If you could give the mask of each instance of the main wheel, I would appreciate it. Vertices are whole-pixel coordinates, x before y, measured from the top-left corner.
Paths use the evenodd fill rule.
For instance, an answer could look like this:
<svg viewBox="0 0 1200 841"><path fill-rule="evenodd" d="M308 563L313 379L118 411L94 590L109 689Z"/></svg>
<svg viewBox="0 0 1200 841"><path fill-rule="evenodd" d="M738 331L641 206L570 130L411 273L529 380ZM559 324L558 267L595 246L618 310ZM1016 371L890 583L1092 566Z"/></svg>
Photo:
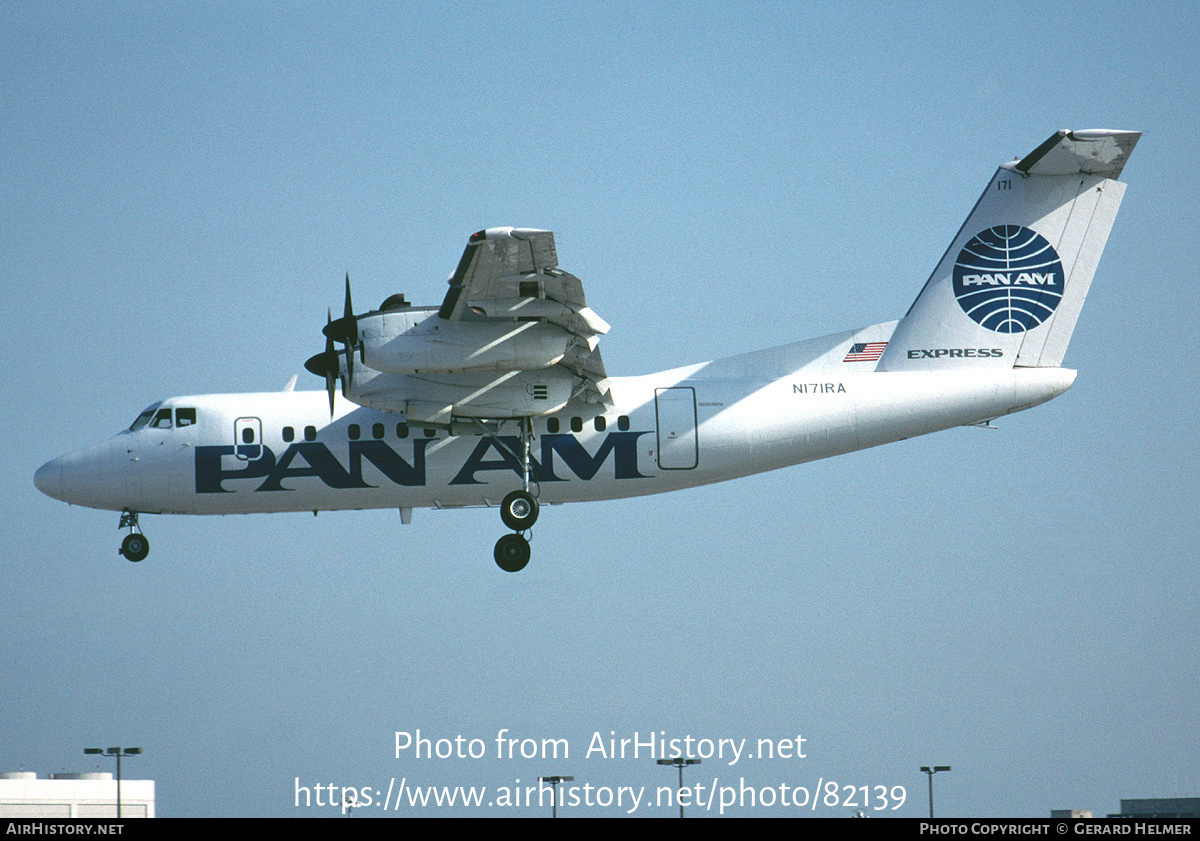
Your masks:
<svg viewBox="0 0 1200 841"><path fill-rule="evenodd" d="M506 495L501 505L501 517L504 524L515 531L523 531L528 529L538 520L539 506L536 498L526 490L516 490Z"/></svg>
<svg viewBox="0 0 1200 841"><path fill-rule="evenodd" d="M520 534L509 534L501 537L496 543L494 551L494 558L498 566L506 572L517 572L523 569L529 562L531 553L529 542Z"/></svg>
<svg viewBox="0 0 1200 841"><path fill-rule="evenodd" d="M149 554L149 541L142 533L131 533L123 539L119 553L132 562L140 562Z"/></svg>

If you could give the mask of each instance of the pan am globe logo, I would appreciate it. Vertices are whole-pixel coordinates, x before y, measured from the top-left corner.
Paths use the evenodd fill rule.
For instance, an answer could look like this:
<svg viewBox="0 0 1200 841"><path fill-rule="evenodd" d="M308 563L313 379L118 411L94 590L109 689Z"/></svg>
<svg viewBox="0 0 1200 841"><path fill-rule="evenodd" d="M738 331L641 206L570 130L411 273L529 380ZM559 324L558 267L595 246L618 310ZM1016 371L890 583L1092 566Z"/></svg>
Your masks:
<svg viewBox="0 0 1200 841"><path fill-rule="evenodd" d="M1063 295L1065 277L1060 258L1051 244L1037 232L1018 225L998 225L982 231L970 240L960 252L953 268L953 291L962 309L972 320L991 331L1005 334L1021 333L1036 327L1053 314Z"/></svg>

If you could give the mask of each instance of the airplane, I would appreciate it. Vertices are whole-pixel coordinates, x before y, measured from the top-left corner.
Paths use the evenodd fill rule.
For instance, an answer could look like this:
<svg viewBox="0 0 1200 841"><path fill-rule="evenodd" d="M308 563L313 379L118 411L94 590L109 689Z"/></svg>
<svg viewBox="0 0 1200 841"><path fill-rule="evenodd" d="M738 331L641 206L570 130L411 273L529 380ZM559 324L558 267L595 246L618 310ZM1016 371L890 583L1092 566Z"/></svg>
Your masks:
<svg viewBox="0 0 1200 841"><path fill-rule="evenodd" d="M327 312L324 349L305 363L325 384L325 391L294 391L295 377L282 392L173 397L148 406L126 430L96 445L54 459L35 471L37 489L67 503L121 512L119 529L128 529L118 553L140 562L150 551L138 514L219 514L397 508L405 525L416 508L497 507L508 532L495 543L493 558L501 569L516 573L531 560L530 535L542 506L653 494L724 481L964 425L988 426L995 418L1038 405L1067 391L1077 374L1061 362L1125 191L1119 177L1141 133L1108 130L1060 131L1025 156L1000 166L906 314L895 321L640 376L609 377L598 344L610 326L588 306L579 279L559 268L553 232L518 228L490 228L471 235L440 306L413 306L399 293L376 309L356 315L347 274L342 317Z"/></svg>

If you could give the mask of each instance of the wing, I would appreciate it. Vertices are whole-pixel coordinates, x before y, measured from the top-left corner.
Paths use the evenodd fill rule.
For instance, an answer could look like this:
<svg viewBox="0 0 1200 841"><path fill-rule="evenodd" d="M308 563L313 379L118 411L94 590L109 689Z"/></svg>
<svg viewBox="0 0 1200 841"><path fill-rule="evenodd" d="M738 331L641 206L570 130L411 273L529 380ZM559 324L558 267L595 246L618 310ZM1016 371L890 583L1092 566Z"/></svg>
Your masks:
<svg viewBox="0 0 1200 841"><path fill-rule="evenodd" d="M609 325L587 306L581 280L559 269L553 232L532 229L492 228L472 234L449 284L450 288L437 314L441 319L452 321L470 321L482 318L545 322L556 325L569 334L567 352L557 364L571 371L578 380L572 396L590 403L611 404L608 381L598 347L599 337L609 331Z"/></svg>

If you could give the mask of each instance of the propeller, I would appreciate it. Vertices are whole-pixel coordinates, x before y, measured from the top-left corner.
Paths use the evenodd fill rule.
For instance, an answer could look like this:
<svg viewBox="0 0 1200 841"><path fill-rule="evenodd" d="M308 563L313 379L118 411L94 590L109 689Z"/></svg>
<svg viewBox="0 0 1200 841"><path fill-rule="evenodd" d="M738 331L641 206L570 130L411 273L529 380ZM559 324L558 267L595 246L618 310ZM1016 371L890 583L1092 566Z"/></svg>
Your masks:
<svg viewBox="0 0 1200 841"><path fill-rule="evenodd" d="M345 350L348 382L353 382L353 352L358 340L357 320L353 311L349 277L346 273L344 313L343 317L329 322L323 330L324 335L330 340L345 343Z"/></svg>
<svg viewBox="0 0 1200 841"><path fill-rule="evenodd" d="M313 374L324 377L329 398L331 418L334 412L335 391L334 387L339 371L339 364L338 355L334 347L334 340L326 331L326 342L324 351L308 359L305 364L305 368ZM327 331L332 323L331 312L327 312Z"/></svg>
<svg viewBox="0 0 1200 841"><path fill-rule="evenodd" d="M345 385L353 384L354 366L354 350L358 342L357 320L354 313L348 272L345 283L344 315L336 320L332 319L331 311L327 311L327 323L322 331L326 339L324 352L315 355L306 361L305 368L315 375L324 377L329 397L331 417L334 411L335 390L334 386L340 372L339 354L334 347L335 341L345 344L345 354L347 378Z"/></svg>

